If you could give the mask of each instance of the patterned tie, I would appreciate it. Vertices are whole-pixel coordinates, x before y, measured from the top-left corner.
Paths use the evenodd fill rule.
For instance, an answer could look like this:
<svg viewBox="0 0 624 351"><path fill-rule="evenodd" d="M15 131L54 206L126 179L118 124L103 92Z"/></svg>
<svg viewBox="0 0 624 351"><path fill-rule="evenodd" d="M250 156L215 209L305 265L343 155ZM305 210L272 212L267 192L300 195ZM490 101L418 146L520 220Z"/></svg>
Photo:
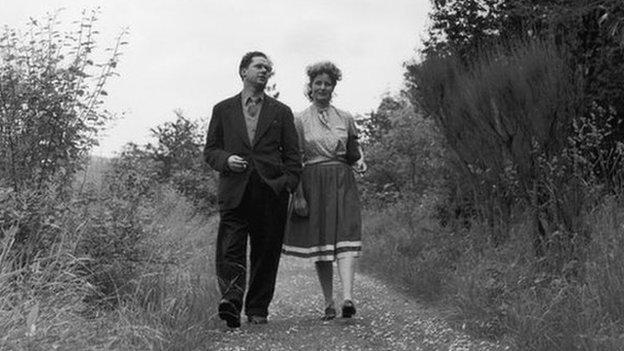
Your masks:
<svg viewBox="0 0 624 351"><path fill-rule="evenodd" d="M256 117L258 114L260 106L261 98L259 97L255 98L251 97L247 100L246 108L247 112L250 117Z"/></svg>
<svg viewBox="0 0 624 351"><path fill-rule="evenodd" d="M321 109L323 110L319 110L318 115L320 121L325 127L329 128L328 112L327 109Z"/></svg>

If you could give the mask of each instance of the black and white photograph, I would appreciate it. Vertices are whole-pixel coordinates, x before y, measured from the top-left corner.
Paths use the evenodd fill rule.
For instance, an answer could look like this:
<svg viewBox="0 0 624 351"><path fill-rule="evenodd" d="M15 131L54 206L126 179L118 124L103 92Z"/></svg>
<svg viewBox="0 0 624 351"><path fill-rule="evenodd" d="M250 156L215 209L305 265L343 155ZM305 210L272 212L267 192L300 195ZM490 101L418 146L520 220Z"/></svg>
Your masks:
<svg viewBox="0 0 624 351"><path fill-rule="evenodd" d="M61 0L0 0L0 351L96 350L133 351L341 351L624 351L624 0Z"/></svg>

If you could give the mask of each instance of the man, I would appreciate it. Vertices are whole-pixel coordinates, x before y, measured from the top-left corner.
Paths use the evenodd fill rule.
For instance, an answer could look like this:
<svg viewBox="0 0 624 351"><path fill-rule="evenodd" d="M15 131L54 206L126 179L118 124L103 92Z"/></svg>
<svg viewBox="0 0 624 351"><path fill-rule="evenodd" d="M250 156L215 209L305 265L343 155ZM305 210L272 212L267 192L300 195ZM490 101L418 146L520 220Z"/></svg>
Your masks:
<svg viewBox="0 0 624 351"><path fill-rule="evenodd" d="M272 63L264 53L255 51L245 54L240 62L239 73L243 83L243 90L238 94L215 105L209 126L204 153L205 160L211 167L219 172L218 197L220 216L216 252L216 269L222 298L218 307L219 317L227 322L228 327L239 327L246 282L246 250L248 236L250 241L250 264L249 285L244 304L245 313L250 324L263 324L267 322L268 308L273 295L285 225L289 194L298 184L301 168L298 140L291 109L263 93L272 71Z"/></svg>

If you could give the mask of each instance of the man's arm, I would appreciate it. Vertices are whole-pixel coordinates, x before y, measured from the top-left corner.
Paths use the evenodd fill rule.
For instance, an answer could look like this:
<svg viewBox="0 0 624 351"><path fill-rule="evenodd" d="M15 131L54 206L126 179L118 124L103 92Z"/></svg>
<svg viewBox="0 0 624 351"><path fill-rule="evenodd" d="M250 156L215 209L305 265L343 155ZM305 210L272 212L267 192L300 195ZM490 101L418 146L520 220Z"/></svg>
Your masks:
<svg viewBox="0 0 624 351"><path fill-rule="evenodd" d="M223 149L223 126L221 116L218 110L218 106L214 106L206 139L206 142L203 154L204 154L204 160L215 170L219 172L224 172L229 170L227 162L228 158L231 154L227 152Z"/></svg>
<svg viewBox="0 0 624 351"><path fill-rule="evenodd" d="M287 107L284 116L284 120L282 124L282 138L281 142L282 148L282 161L285 166L286 180L286 186L290 191L294 191L299 183L299 179L302 169L300 147L297 131L295 127L293 115L291 109Z"/></svg>

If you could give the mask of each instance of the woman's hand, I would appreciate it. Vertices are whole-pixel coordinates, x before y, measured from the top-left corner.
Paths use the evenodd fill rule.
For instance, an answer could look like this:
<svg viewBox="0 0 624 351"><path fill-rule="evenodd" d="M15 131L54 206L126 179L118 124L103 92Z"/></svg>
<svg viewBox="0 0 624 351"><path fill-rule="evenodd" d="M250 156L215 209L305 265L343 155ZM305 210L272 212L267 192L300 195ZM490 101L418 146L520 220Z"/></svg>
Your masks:
<svg viewBox="0 0 624 351"><path fill-rule="evenodd" d="M358 173L362 173L366 172L367 168L367 166L365 162L361 159L359 160L358 160L354 166L354 170Z"/></svg>

